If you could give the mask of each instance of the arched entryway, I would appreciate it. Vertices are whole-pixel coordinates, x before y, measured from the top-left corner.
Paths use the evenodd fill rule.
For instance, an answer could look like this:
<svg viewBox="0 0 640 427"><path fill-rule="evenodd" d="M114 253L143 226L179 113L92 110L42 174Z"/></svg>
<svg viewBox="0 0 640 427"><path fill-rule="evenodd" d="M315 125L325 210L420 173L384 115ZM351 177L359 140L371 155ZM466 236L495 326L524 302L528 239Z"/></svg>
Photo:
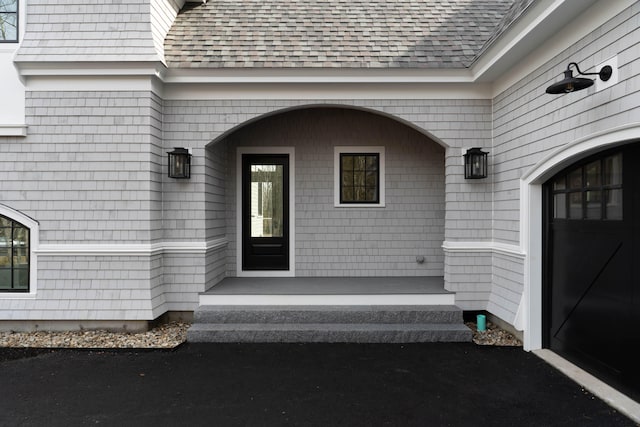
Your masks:
<svg viewBox="0 0 640 427"><path fill-rule="evenodd" d="M314 106L292 109L268 115L240 126L207 146L207 216L212 227L207 231L212 235L227 235L228 244L226 276L254 275L287 275L283 268L295 271L295 276L319 277L336 276L443 276L444 256L441 246L444 239L445 201L445 149L438 142L404 123L374 112L336 106ZM268 160L275 156L288 156L289 190L292 208L289 217L292 257L289 266L262 272L243 268L243 246L248 240L242 227L256 226L256 221L243 219L243 215L263 216L261 228L272 239L273 219L263 213L264 196L272 186L271 179L242 185L242 180L257 176L242 171L243 166L254 159L263 179L272 166ZM243 209L242 196L249 199ZM226 220L219 221L223 211ZM257 200L250 200L253 192Z"/></svg>
<svg viewBox="0 0 640 427"><path fill-rule="evenodd" d="M543 345L633 395L640 398L640 373L633 350L640 344L640 336L637 325L640 320L640 272L637 267L640 263L640 176L637 172L637 164L640 159L640 144L634 143L610 149L577 161L556 174L543 185L544 218L543 263Z"/></svg>

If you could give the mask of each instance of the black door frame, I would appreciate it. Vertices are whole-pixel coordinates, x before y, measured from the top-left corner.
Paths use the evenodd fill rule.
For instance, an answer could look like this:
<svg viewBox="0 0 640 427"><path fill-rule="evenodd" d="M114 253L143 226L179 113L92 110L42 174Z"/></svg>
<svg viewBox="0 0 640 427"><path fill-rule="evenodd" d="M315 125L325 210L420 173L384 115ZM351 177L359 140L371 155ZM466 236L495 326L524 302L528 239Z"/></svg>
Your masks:
<svg viewBox="0 0 640 427"><path fill-rule="evenodd" d="M259 148L255 150L247 149L238 149L239 162L238 187L238 196L239 200L238 209L238 251L239 275L246 276L287 276L293 274L292 261L293 241L292 237L294 225L292 207L292 186L293 150L267 150ZM283 237L266 237L254 238L250 236L251 231L250 202L250 187L246 184L251 181L250 164L270 164L271 163L284 165L283 187Z"/></svg>

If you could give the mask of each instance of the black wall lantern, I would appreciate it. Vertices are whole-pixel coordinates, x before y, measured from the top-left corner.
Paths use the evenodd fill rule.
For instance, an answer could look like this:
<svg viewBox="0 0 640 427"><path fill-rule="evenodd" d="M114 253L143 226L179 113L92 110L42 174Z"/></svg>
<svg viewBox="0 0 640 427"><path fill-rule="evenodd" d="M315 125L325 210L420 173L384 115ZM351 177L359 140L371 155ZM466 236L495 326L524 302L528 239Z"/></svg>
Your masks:
<svg viewBox="0 0 640 427"><path fill-rule="evenodd" d="M188 149L179 147L168 153L168 175L170 178L183 179L190 179L190 171L191 155Z"/></svg>
<svg viewBox="0 0 640 427"><path fill-rule="evenodd" d="M476 147L468 149L464 156L465 179L481 179L487 177L488 163L488 152L483 152L481 148Z"/></svg>
<svg viewBox="0 0 640 427"><path fill-rule="evenodd" d="M551 94L561 94L568 93L588 88L594 84L594 80L586 78L573 77L573 73L570 68L573 65L579 75L598 75L602 81L608 81L611 77L613 70L611 66L607 65L601 68L600 72L594 73L585 73L580 70L577 63L573 62L566 67L568 68L564 72L565 78L562 80L550 86L546 89L546 93Z"/></svg>

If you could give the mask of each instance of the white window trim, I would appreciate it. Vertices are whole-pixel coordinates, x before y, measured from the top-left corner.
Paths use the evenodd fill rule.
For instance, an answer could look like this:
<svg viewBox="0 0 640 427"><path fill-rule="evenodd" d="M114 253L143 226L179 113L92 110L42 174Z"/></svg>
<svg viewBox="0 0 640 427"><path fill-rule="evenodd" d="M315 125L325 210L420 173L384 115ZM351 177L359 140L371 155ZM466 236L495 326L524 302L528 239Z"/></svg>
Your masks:
<svg viewBox="0 0 640 427"><path fill-rule="evenodd" d="M0 203L0 214L29 228L30 242L29 284L29 292L4 292L0 291L0 299L31 299L35 298L37 289L37 256L39 245L39 223L26 215Z"/></svg>
<svg viewBox="0 0 640 427"><path fill-rule="evenodd" d="M237 277L295 277L295 195L295 147L238 147L236 155L236 273ZM248 270L246 271L242 269L242 251L243 247L242 230L242 154L287 154L289 157L289 270L268 271L264 270Z"/></svg>
<svg viewBox="0 0 640 427"><path fill-rule="evenodd" d="M386 203L385 180L386 171L385 170L385 146L334 146L334 207L339 208L384 208ZM341 153L377 153L379 156L379 203L341 203L340 198L340 171L341 167L340 160Z"/></svg>

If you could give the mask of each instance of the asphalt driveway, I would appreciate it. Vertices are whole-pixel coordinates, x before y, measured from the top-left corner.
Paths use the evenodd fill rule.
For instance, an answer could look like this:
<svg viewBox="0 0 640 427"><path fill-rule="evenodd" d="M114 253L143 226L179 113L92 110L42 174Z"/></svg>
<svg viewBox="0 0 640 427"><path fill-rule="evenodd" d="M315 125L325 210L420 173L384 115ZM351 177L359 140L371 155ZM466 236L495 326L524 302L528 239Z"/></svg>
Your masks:
<svg viewBox="0 0 640 427"><path fill-rule="evenodd" d="M332 426L635 426L632 422L539 358L518 348L480 346L470 343L430 343L420 344L185 344L174 350L117 350L113 351L0 349L0 426Z"/></svg>

